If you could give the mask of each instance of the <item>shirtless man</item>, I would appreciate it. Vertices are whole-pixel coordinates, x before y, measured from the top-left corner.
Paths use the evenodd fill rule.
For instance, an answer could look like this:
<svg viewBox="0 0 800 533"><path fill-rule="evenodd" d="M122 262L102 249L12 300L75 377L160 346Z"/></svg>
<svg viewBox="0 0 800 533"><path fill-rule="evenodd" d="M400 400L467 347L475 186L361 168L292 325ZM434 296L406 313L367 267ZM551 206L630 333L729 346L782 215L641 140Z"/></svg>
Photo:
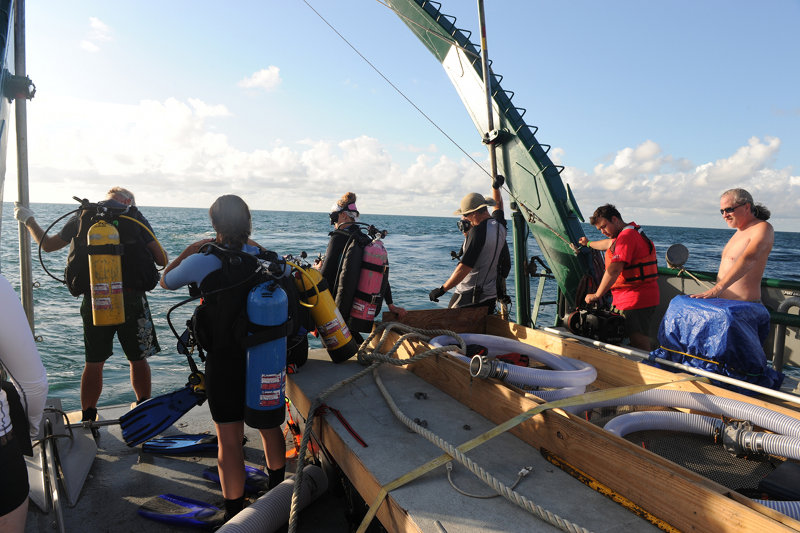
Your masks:
<svg viewBox="0 0 800 533"><path fill-rule="evenodd" d="M761 204L755 204L748 190L738 189L729 189L720 196L720 212L729 226L736 229L736 233L730 238L723 251L716 283L710 290L691 296L695 298L722 298L735 300L761 302L761 282L769 254L773 246L774 232L772 225L765 221L771 216L769 210Z"/></svg>

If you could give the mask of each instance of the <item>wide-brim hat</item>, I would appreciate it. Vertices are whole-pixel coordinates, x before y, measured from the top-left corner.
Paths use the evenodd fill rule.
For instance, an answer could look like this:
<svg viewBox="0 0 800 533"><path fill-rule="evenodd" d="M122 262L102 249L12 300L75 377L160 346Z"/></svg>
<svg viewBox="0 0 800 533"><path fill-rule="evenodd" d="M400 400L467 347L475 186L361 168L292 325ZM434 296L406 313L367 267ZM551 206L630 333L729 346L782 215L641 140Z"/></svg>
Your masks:
<svg viewBox="0 0 800 533"><path fill-rule="evenodd" d="M466 215L485 207L496 205L493 199L485 197L478 193L470 193L463 197L460 203L460 208L454 212L454 215Z"/></svg>

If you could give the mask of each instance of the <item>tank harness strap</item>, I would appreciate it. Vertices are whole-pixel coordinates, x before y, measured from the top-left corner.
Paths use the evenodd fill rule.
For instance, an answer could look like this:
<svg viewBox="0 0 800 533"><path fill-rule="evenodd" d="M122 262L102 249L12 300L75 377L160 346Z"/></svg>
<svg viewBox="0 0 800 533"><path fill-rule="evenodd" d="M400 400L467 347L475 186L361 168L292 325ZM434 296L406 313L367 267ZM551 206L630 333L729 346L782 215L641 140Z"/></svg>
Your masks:
<svg viewBox="0 0 800 533"><path fill-rule="evenodd" d="M317 292L313 287L299 293L299 297L304 300L309 300L307 299L313 296L316 296ZM325 291L329 289L329 286L326 280L323 278L316 285L317 289L320 293Z"/></svg>
<svg viewBox="0 0 800 533"><path fill-rule="evenodd" d="M372 263L367 262L363 262L361 268L380 273L387 275L389 270L389 265L387 264L380 265Z"/></svg>
<svg viewBox="0 0 800 533"><path fill-rule="evenodd" d="M87 251L88 255L124 255L124 245L120 244L106 244L104 245L87 245Z"/></svg>
<svg viewBox="0 0 800 533"><path fill-rule="evenodd" d="M241 339L240 343L244 348L248 348L288 336L289 322L288 320L279 325L265 326L249 323L248 330L249 335Z"/></svg>

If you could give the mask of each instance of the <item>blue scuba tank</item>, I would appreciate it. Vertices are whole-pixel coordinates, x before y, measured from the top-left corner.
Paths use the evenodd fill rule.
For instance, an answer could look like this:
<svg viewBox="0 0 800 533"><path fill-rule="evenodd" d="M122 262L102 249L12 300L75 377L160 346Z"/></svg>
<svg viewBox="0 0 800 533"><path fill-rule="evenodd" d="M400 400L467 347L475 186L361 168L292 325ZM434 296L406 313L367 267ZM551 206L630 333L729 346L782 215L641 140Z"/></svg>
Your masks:
<svg viewBox="0 0 800 533"><path fill-rule="evenodd" d="M247 314L250 324L246 359L245 422L251 427L261 429L279 426L285 419L285 386L287 343L286 336L286 324L288 316L288 300L285 292L275 281L260 283L249 292L247 300Z"/></svg>

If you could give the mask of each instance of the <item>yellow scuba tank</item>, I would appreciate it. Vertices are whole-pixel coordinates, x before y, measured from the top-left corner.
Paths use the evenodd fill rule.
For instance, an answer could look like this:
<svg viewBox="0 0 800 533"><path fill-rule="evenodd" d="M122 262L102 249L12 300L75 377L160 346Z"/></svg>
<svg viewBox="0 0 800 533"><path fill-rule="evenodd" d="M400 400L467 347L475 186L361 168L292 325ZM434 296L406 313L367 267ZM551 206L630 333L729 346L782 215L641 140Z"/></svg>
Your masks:
<svg viewBox="0 0 800 533"><path fill-rule="evenodd" d="M320 335L323 344L334 362L342 362L352 357L358 350L358 344L353 338L339 310L334 301L326 282L318 271L312 268L304 269L297 268L298 271L295 276L295 283L300 293L301 300L311 307L310 313Z"/></svg>
<svg viewBox="0 0 800 533"><path fill-rule="evenodd" d="M94 326L116 325L124 323L125 319L123 293L120 243L119 232L113 225L101 220L90 227L87 234L88 256L91 298L93 321Z"/></svg>

